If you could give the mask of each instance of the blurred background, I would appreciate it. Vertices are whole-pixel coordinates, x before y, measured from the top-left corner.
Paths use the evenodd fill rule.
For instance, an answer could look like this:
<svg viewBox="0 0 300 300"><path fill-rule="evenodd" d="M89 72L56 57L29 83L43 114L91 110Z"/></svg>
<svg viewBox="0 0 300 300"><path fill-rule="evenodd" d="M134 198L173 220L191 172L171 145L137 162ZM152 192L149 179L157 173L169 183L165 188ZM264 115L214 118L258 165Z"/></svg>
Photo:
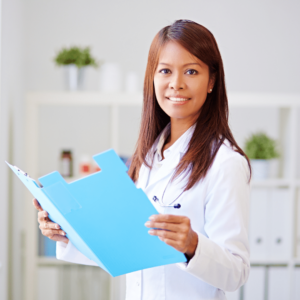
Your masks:
<svg viewBox="0 0 300 300"><path fill-rule="evenodd" d="M101 299L118 300L125 299L125 281L122 276L113 279L99 268L71 264L55 260L55 244L39 235L36 213L31 204L32 198L4 163L4 159L26 171L35 179L58 169L69 182L98 170L91 156L112 147L126 161L134 149L139 127L144 75L149 47L154 36L160 29L178 19L191 19L207 27L216 37L224 63L230 108L230 125L236 139L252 160L253 172L249 234L251 253L251 273L247 284L234 293L227 293L228 300L271 300L300 299L300 86L300 35L300 2L295 0L252 1L154 0L103 1L99 0L1 0L1 10L0 147L0 300Z"/></svg>

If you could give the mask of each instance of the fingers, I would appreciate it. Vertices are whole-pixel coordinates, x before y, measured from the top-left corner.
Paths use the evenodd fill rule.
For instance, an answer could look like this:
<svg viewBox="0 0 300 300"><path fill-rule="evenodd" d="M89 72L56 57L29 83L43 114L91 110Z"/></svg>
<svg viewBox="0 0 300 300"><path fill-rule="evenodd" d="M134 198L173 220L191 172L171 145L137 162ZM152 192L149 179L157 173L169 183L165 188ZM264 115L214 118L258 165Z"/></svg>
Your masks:
<svg viewBox="0 0 300 300"><path fill-rule="evenodd" d="M188 240L186 235L168 231L162 230L153 230L153 229L149 231L149 234L154 236L158 236L159 239L169 245L173 247L177 250L183 253L184 253L187 251L188 247Z"/></svg>
<svg viewBox="0 0 300 300"><path fill-rule="evenodd" d="M45 211L43 209L37 200L38 199L33 199L33 204L35 208L39 211L38 214L38 222L40 223L39 228L40 228L43 235L55 241L61 241L67 243L69 241L64 231L60 229L60 225L50 221L48 213Z"/></svg>
<svg viewBox="0 0 300 300"><path fill-rule="evenodd" d="M41 230L46 229L61 229L59 225L50 221L48 221L40 223L39 227Z"/></svg>
<svg viewBox="0 0 300 300"><path fill-rule="evenodd" d="M45 211L39 211L38 214L38 221L39 223L44 222L49 220L48 215L49 214Z"/></svg>
<svg viewBox="0 0 300 300"><path fill-rule="evenodd" d="M155 228L162 229L170 231L179 232L183 229L181 225L172 223L162 222L153 222L147 221L145 224L146 227L151 228Z"/></svg>
<svg viewBox="0 0 300 300"><path fill-rule="evenodd" d="M159 214L157 215L153 215L149 217L150 220L156 222L165 222L178 224L181 223L189 222L189 218L185 216L172 215L164 214Z"/></svg>
<svg viewBox="0 0 300 300"><path fill-rule="evenodd" d="M151 221L147 221L145 224L146 227L153 228L157 228L170 231L179 232L187 234L189 231L191 227L190 219L189 218L184 216L168 215L155 215L150 217Z"/></svg>
<svg viewBox="0 0 300 300"><path fill-rule="evenodd" d="M168 245L172 246L174 248L179 251L183 253L185 253L185 251L179 246L177 241L170 239L164 239L163 241Z"/></svg>
<svg viewBox="0 0 300 300"><path fill-rule="evenodd" d="M163 230L157 230L151 229L153 230L149 230L149 234L151 235L155 235L159 237L160 237L160 239L164 241L166 239L170 239L175 241L183 238L185 237L181 236L177 233L172 232Z"/></svg>
<svg viewBox="0 0 300 300"><path fill-rule="evenodd" d="M57 235L65 237L66 233L62 230L50 229L42 229L41 231L43 235L51 239L53 239L53 237Z"/></svg>
<svg viewBox="0 0 300 300"><path fill-rule="evenodd" d="M58 234L56 234L56 233L49 230L47 231L45 231L43 235L44 235L50 239L55 241L59 241L67 243L69 242L69 239L65 236Z"/></svg>
<svg viewBox="0 0 300 300"><path fill-rule="evenodd" d="M43 211L42 207L41 206L37 200L38 199L33 199L33 204L35 208L39 211Z"/></svg>
<svg viewBox="0 0 300 300"><path fill-rule="evenodd" d="M166 215L161 214L157 215L154 215L149 218L152 221L147 221L145 224L146 227L153 228L147 232L151 235L158 236L160 240L173 247L180 252L185 253L191 249L190 253L194 253L194 243L192 243L192 238L191 234L192 232L190 219L184 216L170 215Z"/></svg>

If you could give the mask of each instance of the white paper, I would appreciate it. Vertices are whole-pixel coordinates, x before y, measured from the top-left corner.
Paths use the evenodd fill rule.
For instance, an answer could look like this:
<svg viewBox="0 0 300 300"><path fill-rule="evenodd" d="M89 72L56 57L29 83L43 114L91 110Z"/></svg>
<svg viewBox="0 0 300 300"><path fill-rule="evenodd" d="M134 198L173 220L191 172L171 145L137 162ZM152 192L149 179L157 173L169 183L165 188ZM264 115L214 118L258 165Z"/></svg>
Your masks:
<svg viewBox="0 0 300 300"><path fill-rule="evenodd" d="M250 243L250 252L252 260L261 259L266 259L268 256L268 246L267 242L268 238L268 224L267 219L269 207L269 189L265 188L252 188L251 194L250 213L249 235Z"/></svg>
<svg viewBox="0 0 300 300"><path fill-rule="evenodd" d="M269 274L268 279L269 277L268 288L268 299L271 300L282 300L289 299L289 289L290 285L289 278L289 271L287 267L270 267L269 270Z"/></svg>
<svg viewBox="0 0 300 300"><path fill-rule="evenodd" d="M297 194L297 198L296 202L297 208L296 220L297 224L296 231L296 244L297 254L297 258L300 258L300 191L298 188Z"/></svg>
<svg viewBox="0 0 300 300"><path fill-rule="evenodd" d="M266 286L265 277L265 267L251 267L250 274L247 282L244 287L244 295L243 300L263 300L265 299L264 294L265 296L265 284Z"/></svg>
<svg viewBox="0 0 300 300"><path fill-rule="evenodd" d="M290 218L292 210L291 209L291 200L289 194L289 189L278 188L276 189L272 189L271 197L270 218L270 233L269 237L270 247L270 258L275 260L278 259L289 259L292 253L291 247L292 243L291 238L292 229L291 218Z"/></svg>
<svg viewBox="0 0 300 300"><path fill-rule="evenodd" d="M117 92L121 91L122 87L122 73L119 65L120 64L107 62L102 65L100 71L100 80L99 85L100 91L107 92Z"/></svg>
<svg viewBox="0 0 300 300"><path fill-rule="evenodd" d="M300 298L300 267L298 267L294 269L294 279L293 277L294 283L293 295L292 299L295 300L299 300Z"/></svg>

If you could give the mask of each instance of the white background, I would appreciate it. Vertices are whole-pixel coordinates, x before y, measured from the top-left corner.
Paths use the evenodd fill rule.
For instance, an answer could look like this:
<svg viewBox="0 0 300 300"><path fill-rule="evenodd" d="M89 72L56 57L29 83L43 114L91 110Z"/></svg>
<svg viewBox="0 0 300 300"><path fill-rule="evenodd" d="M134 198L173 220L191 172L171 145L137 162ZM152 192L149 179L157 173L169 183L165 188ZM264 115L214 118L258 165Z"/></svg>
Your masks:
<svg viewBox="0 0 300 300"><path fill-rule="evenodd" d="M300 1L260 1L216 0L212 1L192 0L181 1L175 0L130 1L70 0L1 0L1 61L0 162L0 261L2 265L0 269L0 299L22 299L21 261L22 249L22 186L17 182L12 181L9 194L7 167L2 163L6 159L19 166L23 166L24 126L24 104L26 92L34 90L63 90L62 71L54 65L53 58L60 47L74 45L91 46L92 52L98 59L120 63L124 73L135 70L139 75L141 88L145 69L148 49L155 34L163 27L180 18L191 19L207 27L216 37L224 62L228 90L232 92L300 93L300 40L299 36L300 20L299 16L300 8ZM98 71L90 69L87 75L87 89L98 90Z"/></svg>

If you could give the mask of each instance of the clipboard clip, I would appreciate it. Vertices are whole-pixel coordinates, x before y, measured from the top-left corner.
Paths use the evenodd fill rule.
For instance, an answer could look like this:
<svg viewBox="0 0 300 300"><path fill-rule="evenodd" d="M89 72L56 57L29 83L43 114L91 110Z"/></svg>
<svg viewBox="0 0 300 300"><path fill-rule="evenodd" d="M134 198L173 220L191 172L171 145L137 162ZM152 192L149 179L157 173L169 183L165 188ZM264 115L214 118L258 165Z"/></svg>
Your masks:
<svg viewBox="0 0 300 300"><path fill-rule="evenodd" d="M23 175L31 179L31 178L28 173L26 173L17 167L15 166L13 166L15 169Z"/></svg>

